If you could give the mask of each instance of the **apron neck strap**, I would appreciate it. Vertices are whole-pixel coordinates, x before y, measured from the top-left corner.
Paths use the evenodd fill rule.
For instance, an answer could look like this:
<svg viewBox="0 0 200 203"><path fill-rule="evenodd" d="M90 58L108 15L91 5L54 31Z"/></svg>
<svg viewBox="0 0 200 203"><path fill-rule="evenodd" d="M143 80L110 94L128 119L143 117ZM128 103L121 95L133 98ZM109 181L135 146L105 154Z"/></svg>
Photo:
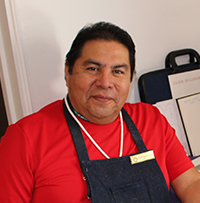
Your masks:
<svg viewBox="0 0 200 203"><path fill-rule="evenodd" d="M73 141L76 149L76 151L78 155L79 161L81 161L85 160L85 161L89 160L89 156L88 155L87 150L82 133L79 126L72 116L70 114L68 110L63 99L63 108L65 116L66 119L68 124ZM68 103L70 107L70 109L73 109L70 103L68 99Z"/></svg>
<svg viewBox="0 0 200 203"><path fill-rule="evenodd" d="M128 127L135 142L137 147L140 152L144 152L148 150L147 149L138 130L133 121L129 115L125 110L126 109L122 108L122 114L125 121Z"/></svg>
<svg viewBox="0 0 200 203"><path fill-rule="evenodd" d="M89 157L82 133L79 126L67 109L67 108L63 99L63 106L65 117L67 121L74 144L78 155L79 161L89 161ZM138 149L140 152L144 152L148 150L147 149L143 141L137 128L127 112L122 108L122 114L125 121L129 129ZM73 108L67 96L68 103L71 110L73 110Z"/></svg>

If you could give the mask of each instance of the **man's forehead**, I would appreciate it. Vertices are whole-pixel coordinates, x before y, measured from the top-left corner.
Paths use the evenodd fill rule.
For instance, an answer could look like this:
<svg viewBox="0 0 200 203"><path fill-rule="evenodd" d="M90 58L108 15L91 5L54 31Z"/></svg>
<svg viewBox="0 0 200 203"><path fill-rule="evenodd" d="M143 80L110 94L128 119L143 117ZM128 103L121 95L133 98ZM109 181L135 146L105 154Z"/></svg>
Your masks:
<svg viewBox="0 0 200 203"><path fill-rule="evenodd" d="M126 46L122 43L116 40L112 40L100 39L91 39L93 40L89 40L84 43L81 50L82 52L85 48L86 49L89 47L94 46L98 44L98 45L101 44L114 44L112 43L120 45L129 51L128 47Z"/></svg>

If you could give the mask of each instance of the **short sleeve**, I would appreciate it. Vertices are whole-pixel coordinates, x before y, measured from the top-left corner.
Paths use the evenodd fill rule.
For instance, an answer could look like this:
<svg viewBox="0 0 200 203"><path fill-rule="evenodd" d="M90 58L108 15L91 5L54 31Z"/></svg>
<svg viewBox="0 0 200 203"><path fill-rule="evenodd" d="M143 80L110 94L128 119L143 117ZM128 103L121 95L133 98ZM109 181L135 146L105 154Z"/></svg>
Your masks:
<svg viewBox="0 0 200 203"><path fill-rule="evenodd" d="M15 202L19 203L24 202L30 202L32 195L34 181L33 174L33 162L31 157L30 148L27 140L24 134L22 129L16 124L15 124L8 127L5 135L1 138L0 147L0 172L1 176L0 181L0 191L1 203L8 202Z"/></svg>
<svg viewBox="0 0 200 203"><path fill-rule="evenodd" d="M170 182L183 173L194 166L191 161L186 152L184 148L177 137L175 133L175 130L169 125L167 121L166 134L166 162L169 175L170 179Z"/></svg>

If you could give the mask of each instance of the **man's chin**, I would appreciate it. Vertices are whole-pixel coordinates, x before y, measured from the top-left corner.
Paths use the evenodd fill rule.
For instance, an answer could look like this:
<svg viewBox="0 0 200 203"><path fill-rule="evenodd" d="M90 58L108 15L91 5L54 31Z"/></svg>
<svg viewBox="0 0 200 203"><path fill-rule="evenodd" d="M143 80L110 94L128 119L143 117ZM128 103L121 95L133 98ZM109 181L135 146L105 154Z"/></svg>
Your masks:
<svg viewBox="0 0 200 203"><path fill-rule="evenodd" d="M91 118L89 120L92 122L100 124L104 123L105 124L113 122L118 116L119 112L116 110L109 108L95 108L95 109L90 111Z"/></svg>

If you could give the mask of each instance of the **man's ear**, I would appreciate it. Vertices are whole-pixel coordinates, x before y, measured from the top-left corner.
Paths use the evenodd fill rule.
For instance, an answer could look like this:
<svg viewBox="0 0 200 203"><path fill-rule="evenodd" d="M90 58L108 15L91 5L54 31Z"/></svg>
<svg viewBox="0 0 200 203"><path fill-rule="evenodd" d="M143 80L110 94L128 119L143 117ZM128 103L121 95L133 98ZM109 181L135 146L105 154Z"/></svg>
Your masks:
<svg viewBox="0 0 200 203"><path fill-rule="evenodd" d="M68 88L69 75L69 66L65 64L65 75L66 85Z"/></svg>

